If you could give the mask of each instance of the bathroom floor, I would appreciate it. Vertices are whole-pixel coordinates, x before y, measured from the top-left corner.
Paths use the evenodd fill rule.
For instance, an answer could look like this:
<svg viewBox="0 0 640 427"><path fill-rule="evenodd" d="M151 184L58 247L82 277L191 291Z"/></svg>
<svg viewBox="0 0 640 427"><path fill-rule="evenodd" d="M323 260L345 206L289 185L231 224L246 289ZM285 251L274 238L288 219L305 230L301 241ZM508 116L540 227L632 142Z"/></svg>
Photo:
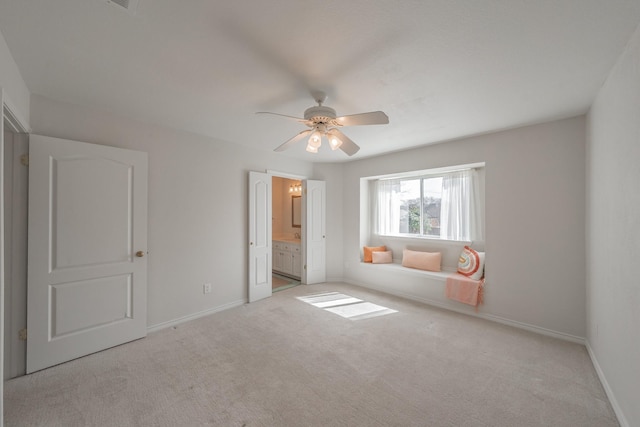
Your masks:
<svg viewBox="0 0 640 427"><path fill-rule="evenodd" d="M299 285L300 281L289 277L273 273L272 276L272 292L275 292L293 287Z"/></svg>

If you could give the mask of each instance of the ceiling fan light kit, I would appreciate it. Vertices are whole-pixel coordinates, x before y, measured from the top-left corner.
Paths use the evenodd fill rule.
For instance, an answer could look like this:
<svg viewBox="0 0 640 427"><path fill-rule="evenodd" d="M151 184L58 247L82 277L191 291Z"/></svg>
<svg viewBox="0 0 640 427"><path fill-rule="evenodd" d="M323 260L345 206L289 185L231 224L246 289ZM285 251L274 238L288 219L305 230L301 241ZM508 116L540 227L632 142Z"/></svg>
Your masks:
<svg viewBox="0 0 640 427"><path fill-rule="evenodd" d="M322 144L322 138L326 137L332 150L342 149L349 157L358 152L360 147L337 128L345 126L388 124L389 120L387 115L383 111L378 111L338 117L334 109L322 105L327 96L322 92L313 92L314 97L318 105L305 109L304 118L300 118L271 112L260 112L256 114L271 114L295 120L304 124L311 129L301 132L278 147L274 151L283 151L309 135L306 151L312 153L317 153Z"/></svg>
<svg viewBox="0 0 640 427"><path fill-rule="evenodd" d="M328 135L329 137L329 142L330 148L334 151L339 148L342 144L342 140L341 142L336 136L332 135Z"/></svg>

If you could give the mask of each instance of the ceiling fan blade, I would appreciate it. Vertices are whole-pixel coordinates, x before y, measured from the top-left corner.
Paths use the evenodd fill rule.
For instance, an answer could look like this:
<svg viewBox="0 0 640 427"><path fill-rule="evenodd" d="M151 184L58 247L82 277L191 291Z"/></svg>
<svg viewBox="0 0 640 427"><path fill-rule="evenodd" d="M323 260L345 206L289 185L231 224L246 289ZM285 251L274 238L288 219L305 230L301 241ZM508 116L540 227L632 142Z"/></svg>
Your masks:
<svg viewBox="0 0 640 427"><path fill-rule="evenodd" d="M378 124L388 124L389 120L388 116L382 111L375 111L373 112L363 113L338 117L334 121L341 126L373 125Z"/></svg>
<svg viewBox="0 0 640 427"><path fill-rule="evenodd" d="M281 145L277 147L274 151L279 152L283 151L287 149L294 144L299 141L312 132L312 130L306 130L301 132Z"/></svg>
<svg viewBox="0 0 640 427"><path fill-rule="evenodd" d="M337 137L342 143L339 148L349 156L353 155L359 151L360 147L343 133L337 129L334 128L327 132L328 135Z"/></svg>
<svg viewBox="0 0 640 427"><path fill-rule="evenodd" d="M300 122L304 123L308 120L305 120L305 119L287 115L277 113L269 112L257 112L254 114L266 114L278 116L283 117Z"/></svg>

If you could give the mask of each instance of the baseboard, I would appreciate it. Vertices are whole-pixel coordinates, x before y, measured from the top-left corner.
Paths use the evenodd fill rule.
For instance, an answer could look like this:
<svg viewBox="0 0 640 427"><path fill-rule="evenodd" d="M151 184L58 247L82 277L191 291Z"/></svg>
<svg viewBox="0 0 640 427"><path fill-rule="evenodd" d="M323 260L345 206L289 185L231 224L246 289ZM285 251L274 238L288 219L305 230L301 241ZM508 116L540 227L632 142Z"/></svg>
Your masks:
<svg viewBox="0 0 640 427"><path fill-rule="evenodd" d="M578 336L533 325L497 316L491 314L481 313L477 314L465 313L488 320L526 330L543 335L560 339L566 341L576 343L581 345L585 345L585 338Z"/></svg>
<svg viewBox="0 0 640 427"><path fill-rule="evenodd" d="M592 349L588 340L585 340L587 350L600 381L610 402L619 423L621 427L630 427L630 425L623 413L621 408L617 401L613 392L607 381L605 376Z"/></svg>
<svg viewBox="0 0 640 427"><path fill-rule="evenodd" d="M151 333L193 320L236 307L246 304L246 300L238 300L220 306L205 310L192 314L183 317L153 325L147 327L147 333Z"/></svg>
<svg viewBox="0 0 640 427"><path fill-rule="evenodd" d="M365 284L343 279L342 281L353 285L363 287L390 294L440 308L471 316L476 317L514 327L536 333L583 345L586 343L585 338L561 332L548 329L533 325L486 313L474 313L460 309L460 310L435 300L433 300L399 292L391 292L386 288Z"/></svg>

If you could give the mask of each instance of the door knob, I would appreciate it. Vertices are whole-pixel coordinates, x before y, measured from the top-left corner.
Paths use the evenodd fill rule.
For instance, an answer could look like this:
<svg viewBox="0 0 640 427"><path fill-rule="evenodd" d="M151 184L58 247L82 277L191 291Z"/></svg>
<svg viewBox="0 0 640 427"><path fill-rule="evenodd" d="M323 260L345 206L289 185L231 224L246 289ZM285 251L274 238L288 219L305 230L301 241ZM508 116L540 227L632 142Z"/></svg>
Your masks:
<svg viewBox="0 0 640 427"><path fill-rule="evenodd" d="M144 251L137 251L135 255L137 256L135 257L144 257Z"/></svg>

